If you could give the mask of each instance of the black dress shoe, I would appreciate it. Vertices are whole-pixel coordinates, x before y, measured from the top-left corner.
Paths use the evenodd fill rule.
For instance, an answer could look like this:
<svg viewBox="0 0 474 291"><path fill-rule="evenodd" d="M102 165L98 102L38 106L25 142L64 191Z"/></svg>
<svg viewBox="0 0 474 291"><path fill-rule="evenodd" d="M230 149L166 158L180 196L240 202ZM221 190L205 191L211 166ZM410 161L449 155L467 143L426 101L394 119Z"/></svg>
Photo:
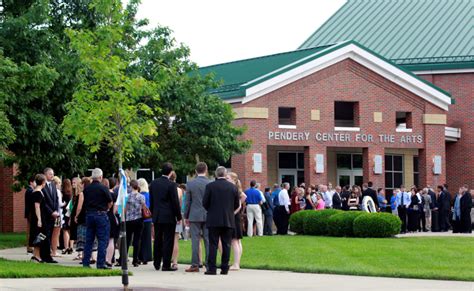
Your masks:
<svg viewBox="0 0 474 291"><path fill-rule="evenodd" d="M207 271L203 273L206 275L216 275L218 274L214 271L215 272Z"/></svg>
<svg viewBox="0 0 474 291"><path fill-rule="evenodd" d="M160 270L160 265L156 266L158 265L154 265L154 267L156 271Z"/></svg>
<svg viewBox="0 0 474 291"><path fill-rule="evenodd" d="M227 275L228 274L228 270L221 270L220 274L223 275Z"/></svg>
<svg viewBox="0 0 474 291"><path fill-rule="evenodd" d="M58 262L56 260L52 259L50 260L45 260L47 261L43 260L44 263L57 264Z"/></svg>
<svg viewBox="0 0 474 291"><path fill-rule="evenodd" d="M162 271L177 271L177 268L171 267L164 267L163 266Z"/></svg>

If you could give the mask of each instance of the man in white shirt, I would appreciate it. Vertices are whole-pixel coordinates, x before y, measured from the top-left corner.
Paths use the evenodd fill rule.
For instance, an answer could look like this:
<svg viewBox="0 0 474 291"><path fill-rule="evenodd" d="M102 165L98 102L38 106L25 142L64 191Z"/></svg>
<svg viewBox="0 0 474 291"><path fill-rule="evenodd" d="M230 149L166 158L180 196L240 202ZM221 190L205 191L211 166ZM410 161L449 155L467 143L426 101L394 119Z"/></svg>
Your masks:
<svg viewBox="0 0 474 291"><path fill-rule="evenodd" d="M411 203L411 197L409 193L405 191L405 187L401 184L400 191L397 195L398 214L402 222L401 233L406 233L407 219L407 209Z"/></svg>
<svg viewBox="0 0 474 291"><path fill-rule="evenodd" d="M279 225L277 225L277 234L284 235L288 233L289 218L290 210L290 200L289 196L288 191L290 187L289 183L285 182L284 184L283 182L283 188L280 192L278 196L279 204L278 209L279 221Z"/></svg>
<svg viewBox="0 0 474 291"><path fill-rule="evenodd" d="M334 193L334 192L328 190L328 187L325 185L321 185L321 191L325 204L325 209L332 208L332 197Z"/></svg>

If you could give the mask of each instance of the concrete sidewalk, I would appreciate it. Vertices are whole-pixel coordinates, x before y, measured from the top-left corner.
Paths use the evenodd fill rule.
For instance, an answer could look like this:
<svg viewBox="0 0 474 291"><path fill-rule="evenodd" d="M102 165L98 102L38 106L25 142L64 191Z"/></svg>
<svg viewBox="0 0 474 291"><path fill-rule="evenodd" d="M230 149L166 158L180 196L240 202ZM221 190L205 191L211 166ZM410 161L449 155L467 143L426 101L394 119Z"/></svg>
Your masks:
<svg viewBox="0 0 474 291"><path fill-rule="evenodd" d="M383 290L408 290L419 291L424 290L435 291L439 290L474 291L474 282L445 281L389 278L336 275L292 273L294 272L251 270L243 270L232 272L227 276L206 276L202 273L184 273L185 266L180 264L178 272L167 272L155 271L151 264L137 268L129 267L134 274L130 279L130 288L137 290L143 289L152 290L291 290ZM121 277L84 277L82 278L9 279L0 279L0 290L47 290L77 288L84 290L97 290L101 288L121 288ZM0 257L17 260L27 260L31 257L27 255L24 248L13 249L0 251ZM61 264L80 267L77 261L72 261L73 255L58 258Z"/></svg>

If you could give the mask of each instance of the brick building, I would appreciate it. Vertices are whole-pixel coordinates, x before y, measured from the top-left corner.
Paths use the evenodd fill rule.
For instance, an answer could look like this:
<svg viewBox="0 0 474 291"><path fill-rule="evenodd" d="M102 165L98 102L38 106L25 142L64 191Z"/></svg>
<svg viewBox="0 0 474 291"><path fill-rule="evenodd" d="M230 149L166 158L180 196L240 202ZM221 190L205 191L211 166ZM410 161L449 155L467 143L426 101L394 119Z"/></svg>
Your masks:
<svg viewBox="0 0 474 291"><path fill-rule="evenodd" d="M304 181L308 183L359 184L371 180L377 186L390 190L402 184L424 186L448 182L454 189L465 182L474 186L474 64L472 0L349 0L331 18L318 29L295 51L222 64L201 68L201 74L213 73L224 84L213 92L233 106L236 114L235 124L248 126L244 138L253 141L248 153L232 157L230 166L240 177L246 187L253 178L266 185L287 181L294 184ZM23 193L13 193L10 189L14 168L0 169L0 231L23 231Z"/></svg>
<svg viewBox="0 0 474 291"><path fill-rule="evenodd" d="M384 187L390 190L401 185L434 186L446 182L454 188L466 183L474 182L474 57L472 39L472 1L435 0L431 1L399 0L388 1L350 0L303 43L298 50L201 68L202 74L213 73L224 84L214 92L232 105L236 114L235 125L245 125L248 129L244 137L252 141L252 147L247 153L233 157L230 166L241 178L246 187L251 179L256 179L265 185L287 181L294 185L303 181L307 183L358 184L372 180L376 187Z"/></svg>

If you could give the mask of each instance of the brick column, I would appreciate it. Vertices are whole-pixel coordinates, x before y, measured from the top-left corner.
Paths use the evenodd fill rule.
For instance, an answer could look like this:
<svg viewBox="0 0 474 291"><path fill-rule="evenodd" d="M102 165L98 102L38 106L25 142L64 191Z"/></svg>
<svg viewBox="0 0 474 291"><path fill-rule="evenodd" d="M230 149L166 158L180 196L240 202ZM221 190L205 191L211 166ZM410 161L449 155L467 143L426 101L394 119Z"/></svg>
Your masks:
<svg viewBox="0 0 474 291"><path fill-rule="evenodd" d="M367 148L363 148L363 170L364 182L366 183L370 181L373 182L374 188L385 187L385 178L384 173L385 169L384 160L384 156L385 152L383 147L373 146ZM382 174L375 174L374 171L375 162L374 161L374 157L378 155L382 156Z"/></svg>
<svg viewBox="0 0 474 291"><path fill-rule="evenodd" d="M425 129L424 142L425 148L419 151L419 165L420 185L417 187L424 187L428 185L435 187L446 182L446 160L445 137L445 125L438 125L426 124ZM441 174L435 175L433 171L434 164L433 160L435 156L441 156Z"/></svg>
<svg viewBox="0 0 474 291"><path fill-rule="evenodd" d="M310 146L305 148L304 152L305 164L305 181L306 185L315 184L315 185L320 184L327 184L328 177L327 156L327 147L323 146ZM324 157L324 173L316 173L316 163L315 158L317 154L322 154Z"/></svg>

